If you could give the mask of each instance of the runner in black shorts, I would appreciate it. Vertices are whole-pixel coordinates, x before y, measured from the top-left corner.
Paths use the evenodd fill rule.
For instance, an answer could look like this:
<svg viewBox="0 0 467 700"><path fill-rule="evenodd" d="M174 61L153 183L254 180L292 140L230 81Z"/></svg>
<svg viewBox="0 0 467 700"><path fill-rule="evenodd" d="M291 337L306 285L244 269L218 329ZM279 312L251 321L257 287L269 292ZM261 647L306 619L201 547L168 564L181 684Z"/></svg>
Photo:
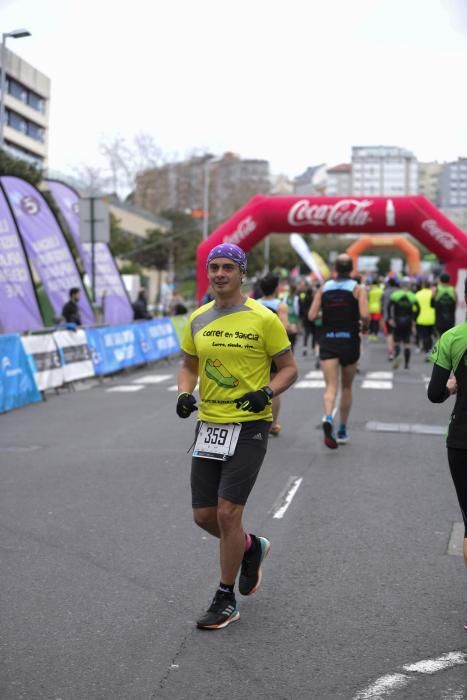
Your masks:
<svg viewBox="0 0 467 700"><path fill-rule="evenodd" d="M394 338L394 353L393 368L398 369L402 360L400 352L402 343L404 351L404 365L405 369L409 369L411 353L411 341L413 325L419 311L419 306L415 295L410 289L410 278L404 277L401 284L401 289L394 291L391 295L389 303L389 315L388 324L393 328Z"/></svg>
<svg viewBox="0 0 467 700"><path fill-rule="evenodd" d="M309 320L314 321L322 309L322 324L320 344L320 360L326 386L323 399L324 407L323 428L325 445L331 449L337 448L339 444L348 442L347 423L352 401L352 385L360 355L360 325L366 330L369 321L367 296L365 289L350 277L352 270L352 258L345 253L337 257L335 265L337 278L328 280L317 292L309 312ZM338 388L339 366L341 377L340 424L336 435L334 428L333 413Z"/></svg>
<svg viewBox="0 0 467 700"><path fill-rule="evenodd" d="M431 402L440 403L452 395L456 395L456 401L451 416L446 443L447 445L448 461L464 522L464 544L463 548L464 560L467 566L467 321L445 332L438 341L431 354L431 358L434 363L431 379L428 388L428 397ZM467 304L467 278L465 284L465 300ZM467 621L464 626L467 630Z"/></svg>
<svg viewBox="0 0 467 700"><path fill-rule="evenodd" d="M272 417L271 399L286 390L297 378L297 369L285 328L277 316L257 301L243 295L241 291L242 277L246 270L246 256L242 249L232 244L222 244L213 248L208 257L208 275L215 300L196 310L191 316L182 344L184 355L178 378L177 414L185 419L198 408L193 393L199 377L200 409L192 461L191 478L193 514L196 524L220 540L220 559L221 581L209 609L197 622L198 628L213 630L225 627L239 618L234 591L235 582L240 566L239 590L242 595L251 595L260 587L262 575L261 564L269 552L270 544L266 538L245 533L242 522L243 510L264 459ZM273 359L278 371L270 381L270 367Z"/></svg>

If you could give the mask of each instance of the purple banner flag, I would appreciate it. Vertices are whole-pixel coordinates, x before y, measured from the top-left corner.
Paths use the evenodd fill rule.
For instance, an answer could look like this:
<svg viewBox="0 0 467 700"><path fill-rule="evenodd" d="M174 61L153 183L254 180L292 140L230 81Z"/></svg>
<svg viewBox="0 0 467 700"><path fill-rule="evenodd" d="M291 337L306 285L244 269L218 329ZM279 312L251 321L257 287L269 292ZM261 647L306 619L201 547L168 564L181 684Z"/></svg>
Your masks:
<svg viewBox="0 0 467 700"><path fill-rule="evenodd" d="M98 242L95 246L95 290L97 303L102 307L104 321L109 324L118 324L127 323L133 320L133 310L121 276L109 248L106 243ZM58 181L50 180L44 180L64 218L77 247L89 280L92 280L92 247L90 243L81 243L80 239L79 218L79 195L69 186Z"/></svg>
<svg viewBox="0 0 467 700"><path fill-rule="evenodd" d="M92 325L96 320L74 259L62 232L47 203L40 192L29 183L17 177L3 176L0 181L12 209L16 223L28 256L43 283L46 292L55 314L60 317L64 304L69 300L69 290L75 286L81 290L79 306L83 325Z"/></svg>
<svg viewBox="0 0 467 700"><path fill-rule="evenodd" d="M0 333L19 333L43 328L43 323L25 254L4 194L0 189Z"/></svg>

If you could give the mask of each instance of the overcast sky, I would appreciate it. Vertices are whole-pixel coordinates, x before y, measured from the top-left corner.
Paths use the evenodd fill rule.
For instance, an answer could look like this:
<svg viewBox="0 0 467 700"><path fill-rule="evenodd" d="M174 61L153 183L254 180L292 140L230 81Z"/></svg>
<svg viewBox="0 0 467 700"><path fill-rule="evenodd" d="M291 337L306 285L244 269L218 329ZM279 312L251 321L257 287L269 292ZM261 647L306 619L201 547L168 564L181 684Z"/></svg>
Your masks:
<svg viewBox="0 0 467 700"><path fill-rule="evenodd" d="M0 0L0 32L26 27L33 36L8 42L8 47L52 78L49 165L66 173L83 163L99 164L98 141L119 135L131 139L137 132L150 132L164 152L184 156L195 148L217 153L230 150L244 157L269 159L272 172L296 176L309 165L325 162L331 165L350 160L351 145L397 145L411 149L420 160L450 160L467 155L467 0L222 0Z"/></svg>

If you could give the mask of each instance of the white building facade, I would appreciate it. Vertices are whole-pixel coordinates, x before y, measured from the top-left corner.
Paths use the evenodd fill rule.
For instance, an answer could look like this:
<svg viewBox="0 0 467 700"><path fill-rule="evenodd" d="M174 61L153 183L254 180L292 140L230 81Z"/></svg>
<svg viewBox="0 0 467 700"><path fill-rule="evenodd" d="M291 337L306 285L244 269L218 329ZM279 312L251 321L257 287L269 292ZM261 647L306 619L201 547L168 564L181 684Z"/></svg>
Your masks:
<svg viewBox="0 0 467 700"><path fill-rule="evenodd" d="M5 117L6 117L3 134L5 150L16 156L42 166L47 165L50 89L50 79L31 65L12 52L6 49L6 88L4 98Z"/></svg>
<svg viewBox="0 0 467 700"><path fill-rule="evenodd" d="M414 154L405 149L393 146L358 146L352 148L352 193L357 196L378 195L388 196L409 195L415 195L418 191L418 163Z"/></svg>

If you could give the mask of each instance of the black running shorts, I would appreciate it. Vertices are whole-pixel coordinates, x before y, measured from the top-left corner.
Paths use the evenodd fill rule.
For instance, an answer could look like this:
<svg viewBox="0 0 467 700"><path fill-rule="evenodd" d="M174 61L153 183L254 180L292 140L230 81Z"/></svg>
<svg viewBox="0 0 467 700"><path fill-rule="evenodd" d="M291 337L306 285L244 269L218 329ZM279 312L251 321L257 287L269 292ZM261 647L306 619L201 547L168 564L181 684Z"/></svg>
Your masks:
<svg viewBox="0 0 467 700"><path fill-rule="evenodd" d="M404 325L400 326L396 325L394 328L394 341L397 343L401 342L406 344L410 344L411 340L412 330L411 326Z"/></svg>
<svg viewBox="0 0 467 700"><path fill-rule="evenodd" d="M326 342L325 338L322 338L320 346L319 356L320 360L338 359L341 366L345 367L357 363L360 357L360 341L359 339L348 342L334 343L330 342Z"/></svg>
<svg viewBox="0 0 467 700"><path fill-rule="evenodd" d="M225 461L207 459L196 457L192 457L191 476L192 508L200 508L217 506L219 497L240 505L245 505L256 480L266 453L268 439L271 422L262 420L243 422L234 456Z"/></svg>

